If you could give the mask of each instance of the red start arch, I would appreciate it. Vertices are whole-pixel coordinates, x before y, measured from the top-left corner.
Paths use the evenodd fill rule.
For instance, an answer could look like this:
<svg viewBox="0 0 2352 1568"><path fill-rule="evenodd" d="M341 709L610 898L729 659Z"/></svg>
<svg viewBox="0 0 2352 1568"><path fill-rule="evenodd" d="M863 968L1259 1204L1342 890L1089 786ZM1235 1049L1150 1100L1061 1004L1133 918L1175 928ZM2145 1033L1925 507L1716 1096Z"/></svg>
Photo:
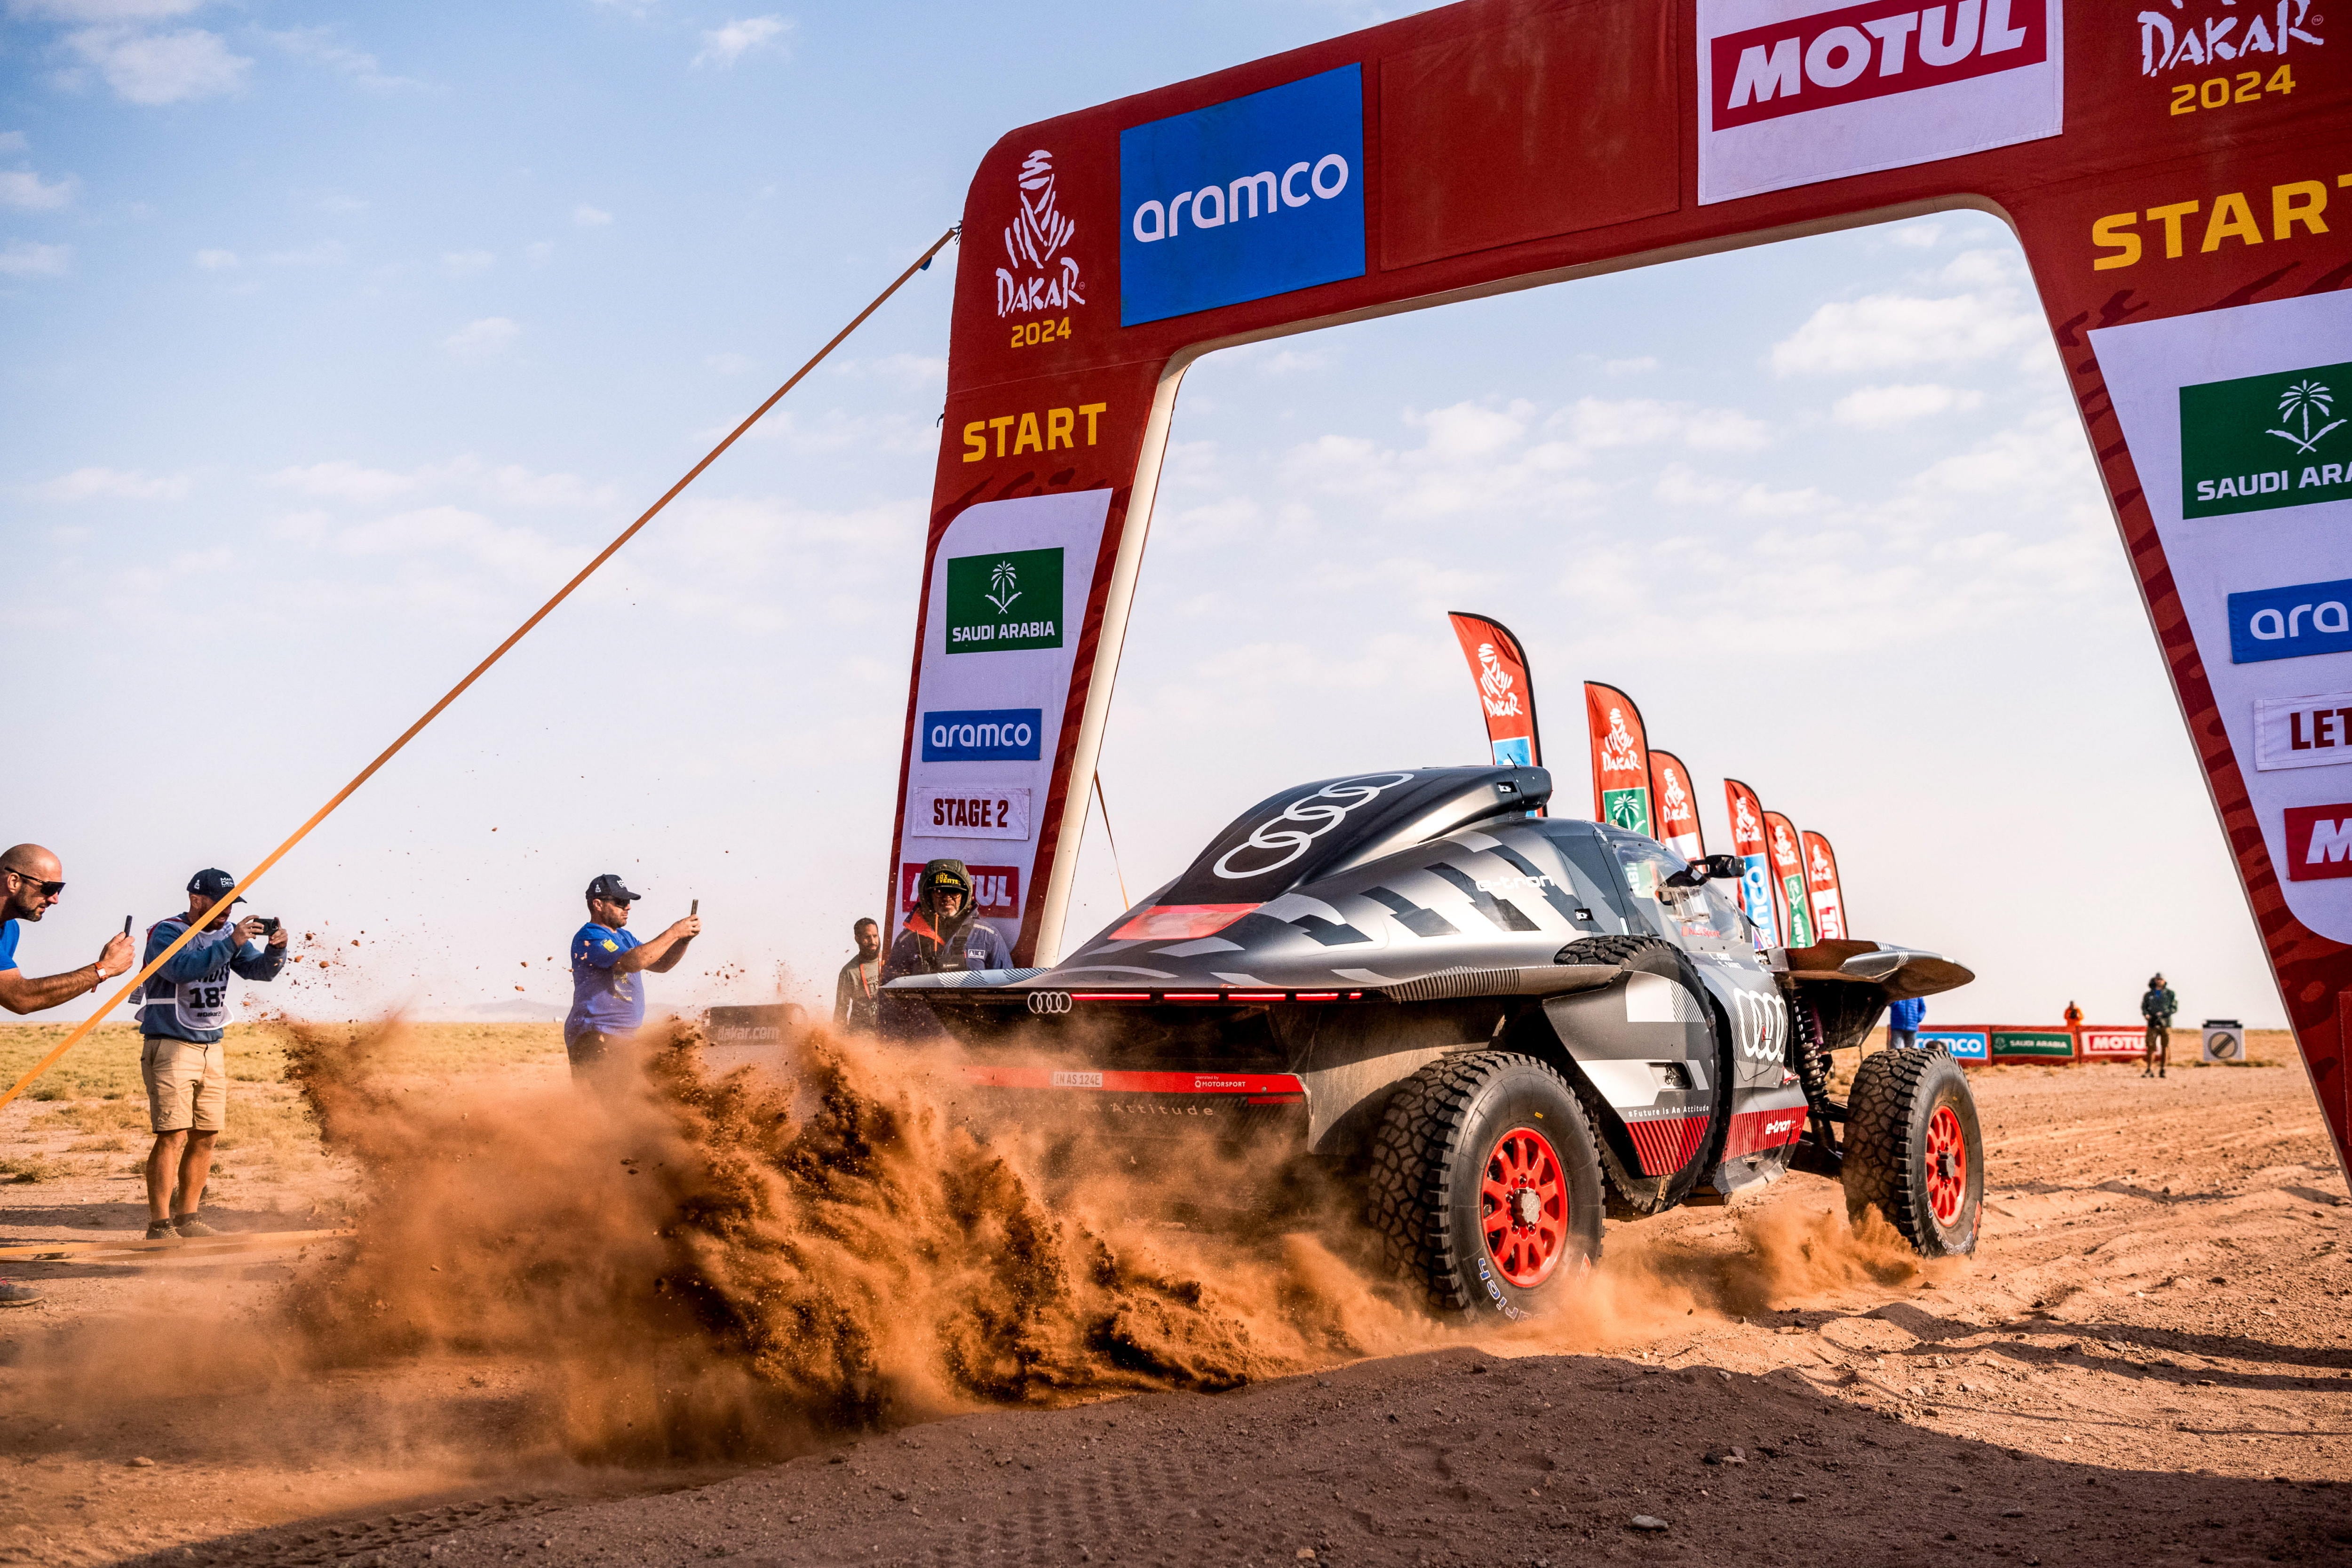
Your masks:
<svg viewBox="0 0 2352 1568"><path fill-rule="evenodd" d="M1368 317L1960 205L1998 213L2019 234L2224 829L2340 1153L2352 1122L2352 50L2315 0L1474 0L1014 131L983 158L965 205L944 426L927 550L894 857L901 910L922 860L960 856L1025 963L1056 954L1084 816L1179 382L1207 351Z"/></svg>

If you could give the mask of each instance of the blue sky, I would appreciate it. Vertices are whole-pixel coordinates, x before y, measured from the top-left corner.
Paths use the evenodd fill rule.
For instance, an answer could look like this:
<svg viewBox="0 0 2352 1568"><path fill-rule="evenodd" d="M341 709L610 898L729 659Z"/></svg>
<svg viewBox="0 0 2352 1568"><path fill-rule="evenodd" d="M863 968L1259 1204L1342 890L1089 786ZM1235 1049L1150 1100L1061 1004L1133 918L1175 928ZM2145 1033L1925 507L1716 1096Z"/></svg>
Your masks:
<svg viewBox="0 0 2352 1568"><path fill-rule="evenodd" d="M1011 126L1380 20L1336 5L877 6L838 15L645 3L347 8L173 0L0 0L0 545L9 556L10 824L66 856L68 899L24 943L30 973L83 963L121 915L162 916L200 865L245 870L958 216L971 165ZM1476 760L1480 732L1444 609L1487 610L1529 644L1565 798L1585 800L1575 682L1619 683L1695 771L1715 838L1726 772L1839 845L1858 934L1944 949L1984 975L1930 1018L2040 1022L2076 997L2099 1019L2126 1019L2152 965L2173 976L2185 1013L2275 1021L2280 1011L2012 238L1998 219L1967 212L1383 320L1212 356L1187 379L1102 766L1122 860L1089 827L1073 938L1173 872L1229 816L1281 784L1360 767ZM638 923L657 927L698 896L710 933L656 1004L758 999L829 983L851 920L880 903L946 340L948 268L924 275L604 573L276 872L258 899L346 961L280 988L293 1006L329 1015L407 1003L446 1016L562 1003L561 954L588 876L616 868L650 895Z"/></svg>

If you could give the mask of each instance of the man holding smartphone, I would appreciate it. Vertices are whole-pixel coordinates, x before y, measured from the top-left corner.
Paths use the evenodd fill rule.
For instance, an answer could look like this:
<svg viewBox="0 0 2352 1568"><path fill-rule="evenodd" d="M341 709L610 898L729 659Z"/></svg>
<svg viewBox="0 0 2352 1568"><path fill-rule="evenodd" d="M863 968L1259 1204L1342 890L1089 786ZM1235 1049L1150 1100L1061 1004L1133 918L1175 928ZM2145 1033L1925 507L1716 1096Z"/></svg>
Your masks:
<svg viewBox="0 0 2352 1568"><path fill-rule="evenodd" d="M632 903L639 899L615 873L594 877L586 890L588 921L573 935L570 954L575 997L563 1028L567 1053L576 1079L595 1072L606 1060L614 1044L637 1032L645 1016L645 993L639 972L667 973L675 968L701 926L694 912L643 943L626 929Z"/></svg>
<svg viewBox="0 0 2352 1568"><path fill-rule="evenodd" d="M151 1215L147 1239L197 1238L218 1234L198 1217L215 1140L225 1119L226 1079L222 1038L231 1013L227 984L231 975L268 983L279 973L287 954L288 934L276 921L249 916L232 924L234 877L215 868L197 872L187 884L188 910L149 928L144 957L151 962L191 926L199 933L145 981L139 996L142 1068L155 1138L145 1168Z"/></svg>

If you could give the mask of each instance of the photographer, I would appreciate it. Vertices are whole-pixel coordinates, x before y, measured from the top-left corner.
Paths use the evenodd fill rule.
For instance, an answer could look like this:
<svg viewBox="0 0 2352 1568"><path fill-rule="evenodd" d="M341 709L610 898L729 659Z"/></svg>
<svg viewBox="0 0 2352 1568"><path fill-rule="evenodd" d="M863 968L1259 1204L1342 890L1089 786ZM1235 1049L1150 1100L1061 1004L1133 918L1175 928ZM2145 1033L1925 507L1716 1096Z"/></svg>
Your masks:
<svg viewBox="0 0 2352 1568"><path fill-rule="evenodd" d="M615 873L595 877L585 890L588 921L573 936L571 946L571 966L575 999L563 1025L566 1049L575 1079L599 1075L616 1043L635 1035L645 1020L645 990L638 973L667 973L677 966L701 929L698 917L691 913L642 943L627 928L632 904L639 899Z"/></svg>
<svg viewBox="0 0 2352 1568"><path fill-rule="evenodd" d="M151 1215L147 1239L195 1238L217 1234L197 1215L226 1108L226 1079L222 1037L230 1014L227 980L232 973L257 983L276 978L286 959L288 935L276 920L250 917L230 925L232 876L210 868L190 879L187 912L158 922L148 931L144 960L151 962L191 926L199 933L149 977L139 995L142 1068L155 1139L145 1167Z"/></svg>

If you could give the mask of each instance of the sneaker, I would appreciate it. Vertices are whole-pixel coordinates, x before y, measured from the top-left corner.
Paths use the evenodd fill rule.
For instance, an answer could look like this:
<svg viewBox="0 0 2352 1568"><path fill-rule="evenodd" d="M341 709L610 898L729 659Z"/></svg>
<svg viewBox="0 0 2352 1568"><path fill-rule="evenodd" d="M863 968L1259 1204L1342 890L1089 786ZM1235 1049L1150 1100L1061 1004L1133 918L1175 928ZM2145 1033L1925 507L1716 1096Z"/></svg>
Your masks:
<svg viewBox="0 0 2352 1568"><path fill-rule="evenodd" d="M0 1308L30 1305L44 1299L44 1292L37 1288L18 1285L0 1279Z"/></svg>
<svg viewBox="0 0 2352 1568"><path fill-rule="evenodd" d="M151 1221L147 1227L145 1239L151 1241L177 1240L180 1235L173 1227L173 1222L167 1219Z"/></svg>
<svg viewBox="0 0 2352 1568"><path fill-rule="evenodd" d="M202 1221L195 1213L174 1217L173 1225L177 1236L184 1240L217 1237L220 1233Z"/></svg>
<svg viewBox="0 0 2352 1568"><path fill-rule="evenodd" d="M2166 1072L2160 1068L2157 1076L2160 1079L2166 1078Z"/></svg>

